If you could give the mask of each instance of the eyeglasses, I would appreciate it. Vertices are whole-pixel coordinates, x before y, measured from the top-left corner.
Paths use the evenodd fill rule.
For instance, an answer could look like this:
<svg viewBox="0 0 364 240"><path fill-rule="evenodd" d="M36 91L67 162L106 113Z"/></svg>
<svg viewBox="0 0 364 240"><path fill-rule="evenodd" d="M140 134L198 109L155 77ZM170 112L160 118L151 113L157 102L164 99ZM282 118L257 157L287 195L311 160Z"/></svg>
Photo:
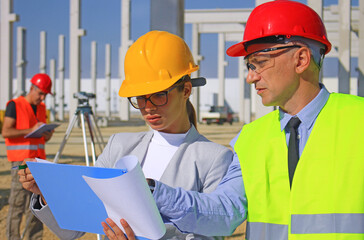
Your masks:
<svg viewBox="0 0 364 240"><path fill-rule="evenodd" d="M246 56L244 60L248 70L250 69L254 71L259 74L263 72L265 70L269 68L274 66L275 60L274 62L274 58L272 55L280 54L284 52L284 51L275 54L273 53L267 53L269 52L283 49L300 48L303 46L295 45L288 45L290 46L285 46L279 47L269 48L257 51ZM268 54L263 54L266 53Z"/></svg>
<svg viewBox="0 0 364 240"><path fill-rule="evenodd" d="M168 90L155 93L151 94L148 98L144 96L128 97L128 99L132 106L137 109L143 109L146 107L147 101L149 101L155 106L162 106L167 104L168 100L168 95L171 91L177 87L181 86L180 84L178 85L176 85Z"/></svg>

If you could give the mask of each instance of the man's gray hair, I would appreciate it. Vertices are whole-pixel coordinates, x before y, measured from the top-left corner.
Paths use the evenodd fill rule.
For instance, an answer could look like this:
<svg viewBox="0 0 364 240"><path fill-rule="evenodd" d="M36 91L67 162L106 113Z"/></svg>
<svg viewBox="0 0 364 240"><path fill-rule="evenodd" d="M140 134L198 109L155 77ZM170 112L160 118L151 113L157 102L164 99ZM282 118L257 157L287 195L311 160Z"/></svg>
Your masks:
<svg viewBox="0 0 364 240"><path fill-rule="evenodd" d="M292 36L291 38L287 38L285 39L285 43L293 42L305 44L311 51L311 55L313 56L314 61L318 67L320 69L321 69L323 62L323 61L325 54L325 49L326 49L325 45L320 42L306 38L298 36Z"/></svg>

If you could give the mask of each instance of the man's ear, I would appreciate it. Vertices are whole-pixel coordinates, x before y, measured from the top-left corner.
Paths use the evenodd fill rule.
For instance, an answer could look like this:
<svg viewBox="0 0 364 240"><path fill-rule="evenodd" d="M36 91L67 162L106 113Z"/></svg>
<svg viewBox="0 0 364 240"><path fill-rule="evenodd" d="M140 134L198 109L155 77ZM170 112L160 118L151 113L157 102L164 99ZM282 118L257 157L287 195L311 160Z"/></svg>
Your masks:
<svg viewBox="0 0 364 240"><path fill-rule="evenodd" d="M308 47L302 47L295 53L296 65L295 64L296 71L298 74L302 73L309 67L311 59L311 55L310 51Z"/></svg>

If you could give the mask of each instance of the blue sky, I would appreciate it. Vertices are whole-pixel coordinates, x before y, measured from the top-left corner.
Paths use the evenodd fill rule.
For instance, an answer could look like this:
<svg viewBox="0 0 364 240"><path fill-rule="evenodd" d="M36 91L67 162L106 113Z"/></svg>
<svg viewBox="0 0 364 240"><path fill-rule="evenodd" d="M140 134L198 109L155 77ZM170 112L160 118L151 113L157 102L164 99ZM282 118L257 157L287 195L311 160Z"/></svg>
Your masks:
<svg viewBox="0 0 364 240"><path fill-rule="evenodd" d="M15 65L16 47L16 27L21 26L27 29L26 37L27 41L26 56L28 62L26 71L28 78L39 71L40 31L47 31L47 72L49 72L49 59L58 59L58 38L60 34L65 35L66 41L66 77L68 77L69 35L69 0L14 0L14 13L19 14L20 20L14 23L14 77L16 77ZM106 44L111 44L112 52L112 78L118 78L118 50L120 43L120 18L121 0L82 0L81 28L86 30L87 34L82 39L82 66L81 75L84 79L90 76L90 56L91 42L96 41L98 45L98 77L103 78L105 75L105 65L104 60ZM149 30L150 20L150 0L131 0L131 36L134 41ZM217 76L217 34L202 34L201 39L201 53L205 59L201 62L201 75L212 78ZM255 4L255 0L185 0L185 9L241 8L253 8ZM229 64L227 68L227 77L237 77L237 60L227 57ZM190 44L190 26L185 25L185 38L187 43ZM337 4L337 0L324 0L324 6L328 5ZM356 0L351 3L357 6L359 1ZM234 43L226 43L227 47ZM306 0L300 0L300 2L306 3Z"/></svg>

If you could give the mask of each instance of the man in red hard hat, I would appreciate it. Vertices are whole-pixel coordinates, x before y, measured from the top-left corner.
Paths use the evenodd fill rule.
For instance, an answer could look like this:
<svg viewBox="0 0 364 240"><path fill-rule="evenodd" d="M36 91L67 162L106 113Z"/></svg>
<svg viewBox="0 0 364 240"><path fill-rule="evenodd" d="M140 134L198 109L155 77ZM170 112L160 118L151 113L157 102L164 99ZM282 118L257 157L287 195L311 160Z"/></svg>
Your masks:
<svg viewBox="0 0 364 240"><path fill-rule="evenodd" d="M247 199L247 239L297 240L310 239L364 239L364 149L361 141L352 141L364 135L364 98L347 94L329 93L323 84L319 82L319 75L324 57L331 49L323 22L314 10L301 3L284 0L278 0L263 4L255 8L250 15L246 25L243 41L228 48L227 53L231 57L243 56L248 69L247 82L254 85L265 106L276 106L278 109L244 126L235 143L234 148L241 165L244 187Z"/></svg>
<svg viewBox="0 0 364 240"><path fill-rule="evenodd" d="M43 225L39 220L31 214L28 208L30 199L31 193L22 188L22 186L18 179L16 166L20 165L25 158L46 158L45 149L45 144L52 136L53 132L45 132L41 138L24 138L25 135L33 131L46 122L46 108L43 102L47 94L51 94L52 81L47 74L40 73L33 76L31 80L31 85L29 93L25 96L21 96L15 99L10 100L7 104L2 130L2 134L5 139L8 160L12 163L12 169L11 171L12 177L11 189L10 193L6 235L10 240L20 239L20 225L23 213L26 213L26 217L28 225L26 231L26 236L30 239L42 239Z"/></svg>

